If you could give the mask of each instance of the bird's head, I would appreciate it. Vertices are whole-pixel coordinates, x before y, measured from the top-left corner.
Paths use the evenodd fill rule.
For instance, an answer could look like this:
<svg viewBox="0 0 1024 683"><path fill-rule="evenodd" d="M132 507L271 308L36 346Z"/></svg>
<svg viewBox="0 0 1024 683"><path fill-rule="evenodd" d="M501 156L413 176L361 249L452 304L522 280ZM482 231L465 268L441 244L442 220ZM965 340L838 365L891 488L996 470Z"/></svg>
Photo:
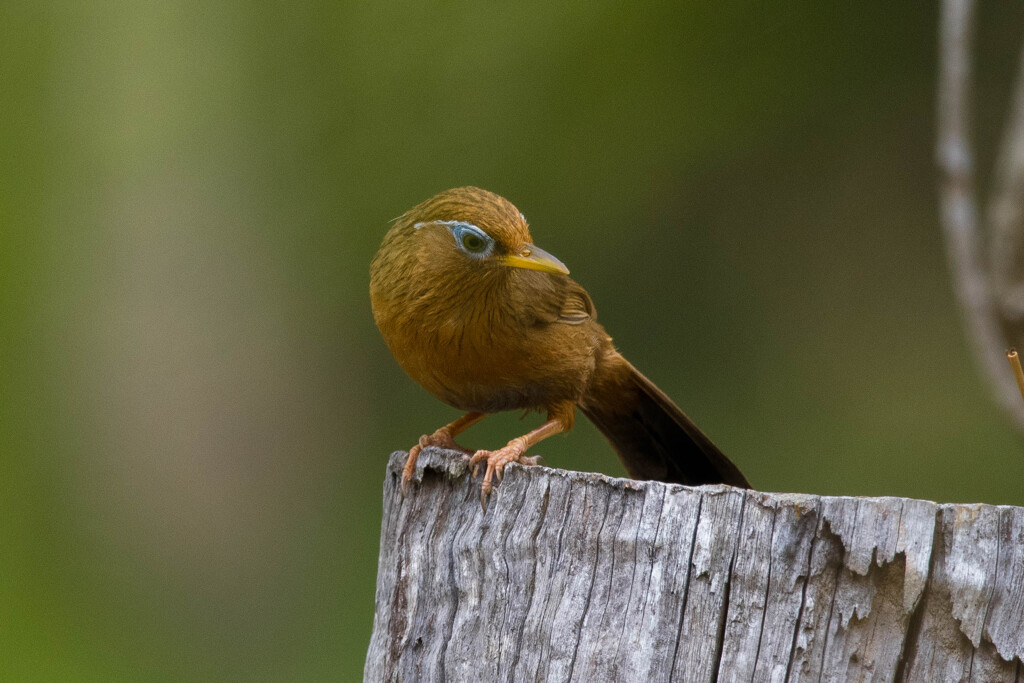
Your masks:
<svg viewBox="0 0 1024 683"><path fill-rule="evenodd" d="M435 268L447 268L464 273L473 271L500 272L506 269L524 269L566 275L569 271L559 259L533 244L526 219L512 203L500 196L477 187L461 187L444 191L413 208L398 219L392 231L403 242L403 246L418 260Z"/></svg>

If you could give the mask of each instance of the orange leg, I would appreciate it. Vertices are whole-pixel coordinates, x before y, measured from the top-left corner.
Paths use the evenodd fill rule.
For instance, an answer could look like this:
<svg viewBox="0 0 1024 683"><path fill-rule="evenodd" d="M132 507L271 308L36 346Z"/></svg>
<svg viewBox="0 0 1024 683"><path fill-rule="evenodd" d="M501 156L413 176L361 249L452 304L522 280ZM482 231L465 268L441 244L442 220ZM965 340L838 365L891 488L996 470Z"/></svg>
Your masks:
<svg viewBox="0 0 1024 683"><path fill-rule="evenodd" d="M468 454L469 450L459 445L454 441L454 437L461 433L484 418L487 414L478 412L470 412L455 421L436 430L433 434L421 436L417 444L410 449L408 457L403 469L401 488L402 495L405 496L407 492L407 485L414 472L417 459L422 449L428 446L435 446L464 452Z"/></svg>
<svg viewBox="0 0 1024 683"><path fill-rule="evenodd" d="M501 482L504 467L512 461L524 465L535 465L539 463L539 456L532 457L524 456L527 450L541 441L556 434L569 431L573 427L575 405L571 402L566 402L549 409L547 422L538 428L522 436L513 439L503 448L493 451L479 450L472 456L470 463L475 475L480 464L486 461L486 468L481 489L481 504L485 513L488 499L493 487L491 479L495 476Z"/></svg>

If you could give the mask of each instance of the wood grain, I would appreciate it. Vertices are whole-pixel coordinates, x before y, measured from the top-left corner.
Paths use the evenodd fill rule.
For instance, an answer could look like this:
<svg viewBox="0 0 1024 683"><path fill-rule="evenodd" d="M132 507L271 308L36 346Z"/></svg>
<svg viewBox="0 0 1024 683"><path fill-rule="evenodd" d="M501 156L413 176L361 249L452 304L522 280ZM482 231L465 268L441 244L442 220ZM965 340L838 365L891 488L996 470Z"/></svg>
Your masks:
<svg viewBox="0 0 1024 683"><path fill-rule="evenodd" d="M432 448L421 453L410 497L402 499L398 483L405 452L392 453L386 477L374 624L364 681L987 681L1024 682L1020 662L1024 649L1024 509L1006 506L954 505L899 498L862 498L763 493L718 486L692 488L537 467L511 466L484 514L478 503L479 484L470 480L463 455Z"/></svg>

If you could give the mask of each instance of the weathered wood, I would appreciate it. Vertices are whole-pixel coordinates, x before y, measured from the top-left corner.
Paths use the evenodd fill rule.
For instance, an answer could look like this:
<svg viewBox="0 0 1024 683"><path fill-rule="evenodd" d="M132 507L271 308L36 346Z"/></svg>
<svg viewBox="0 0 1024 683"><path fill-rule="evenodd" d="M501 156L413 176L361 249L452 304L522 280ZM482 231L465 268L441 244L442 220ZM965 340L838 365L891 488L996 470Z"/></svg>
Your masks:
<svg viewBox="0 0 1024 683"><path fill-rule="evenodd" d="M374 625L364 681L997 681L1024 683L1024 507L942 504L899 498L859 498L760 493L719 486L692 488L535 467L510 466L485 515L478 504L479 483L470 480L463 455L430 448L421 454L409 498L402 499L398 483L405 453L392 454L386 478Z"/></svg>

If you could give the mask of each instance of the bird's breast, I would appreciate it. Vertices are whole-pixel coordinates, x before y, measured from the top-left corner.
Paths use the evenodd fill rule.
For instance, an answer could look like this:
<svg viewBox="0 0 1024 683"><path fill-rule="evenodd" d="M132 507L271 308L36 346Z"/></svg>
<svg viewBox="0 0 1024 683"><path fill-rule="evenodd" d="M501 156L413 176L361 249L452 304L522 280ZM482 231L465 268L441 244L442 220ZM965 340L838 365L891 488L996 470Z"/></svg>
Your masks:
<svg viewBox="0 0 1024 683"><path fill-rule="evenodd" d="M424 305L391 306L380 315L375 304L375 315L384 339L398 362L411 377L439 399L461 410L489 413L515 409L545 408L563 400L579 401L593 372L595 344L592 331L585 326L533 323L524 320L501 301L491 299L471 305L435 302Z"/></svg>

